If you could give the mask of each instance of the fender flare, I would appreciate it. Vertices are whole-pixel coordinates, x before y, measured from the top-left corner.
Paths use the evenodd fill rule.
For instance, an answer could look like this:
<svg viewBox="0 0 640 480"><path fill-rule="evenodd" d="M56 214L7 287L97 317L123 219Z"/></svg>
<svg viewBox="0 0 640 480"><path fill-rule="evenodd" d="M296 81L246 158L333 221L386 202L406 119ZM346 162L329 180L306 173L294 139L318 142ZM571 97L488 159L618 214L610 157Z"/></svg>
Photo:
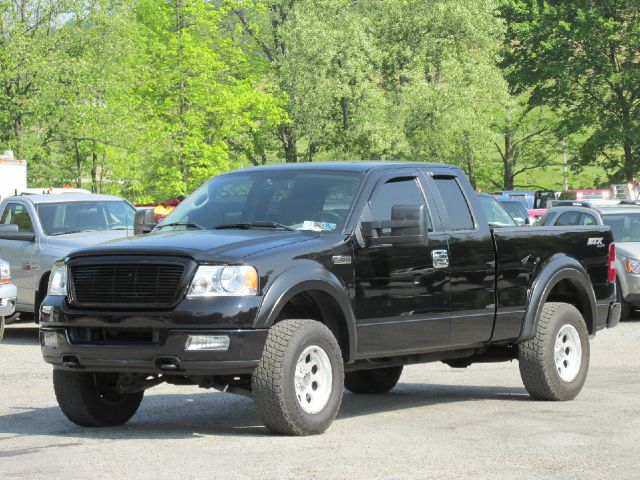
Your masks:
<svg viewBox="0 0 640 480"><path fill-rule="evenodd" d="M356 322L350 299L347 292L347 288L335 275L324 268L318 263L306 260L304 263L290 268L281 273L266 288L266 292L260 305L254 324L256 328L268 328L272 326L288 301L296 295L302 292L312 290L321 291L331 296L337 303L346 321L346 329L348 338L349 354L346 362L352 362L356 353L357 337Z"/></svg>
<svg viewBox="0 0 640 480"><path fill-rule="evenodd" d="M539 317L544 304L555 286L562 280L570 280L572 284L577 290L587 326L591 325L590 332L593 332L593 326L597 324L597 311L595 293L588 274L582 265L574 258L562 254L558 254L551 257L542 268L534 281L530 290L528 305L520 335L516 343L520 343L529 340L534 337Z"/></svg>

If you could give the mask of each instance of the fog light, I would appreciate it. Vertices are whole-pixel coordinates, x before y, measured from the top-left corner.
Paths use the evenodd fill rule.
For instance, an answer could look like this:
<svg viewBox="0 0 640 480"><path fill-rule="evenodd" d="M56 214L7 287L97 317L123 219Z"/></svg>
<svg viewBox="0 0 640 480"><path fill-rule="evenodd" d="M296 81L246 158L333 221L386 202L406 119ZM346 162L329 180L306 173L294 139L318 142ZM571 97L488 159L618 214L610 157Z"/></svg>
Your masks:
<svg viewBox="0 0 640 480"><path fill-rule="evenodd" d="M42 334L42 343L43 347L48 348L56 348L58 345L57 336L57 332L53 331L43 331Z"/></svg>
<svg viewBox="0 0 640 480"><path fill-rule="evenodd" d="M228 350L230 344L230 340L229 336L192 335L189 335L186 341L185 350L190 351L224 351Z"/></svg>

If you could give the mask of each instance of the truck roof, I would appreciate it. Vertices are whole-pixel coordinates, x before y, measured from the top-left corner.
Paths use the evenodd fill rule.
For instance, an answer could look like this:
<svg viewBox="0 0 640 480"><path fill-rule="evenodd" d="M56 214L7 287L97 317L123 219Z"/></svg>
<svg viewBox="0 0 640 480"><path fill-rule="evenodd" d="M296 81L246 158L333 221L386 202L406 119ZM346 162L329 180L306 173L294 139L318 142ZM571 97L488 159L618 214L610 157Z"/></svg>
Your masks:
<svg viewBox="0 0 640 480"><path fill-rule="evenodd" d="M95 201L123 201L123 199L119 197L111 195L76 193L70 193L68 194L21 195L17 196L7 197L3 200L9 201L19 199L28 201L34 204L55 203L61 203Z"/></svg>
<svg viewBox="0 0 640 480"><path fill-rule="evenodd" d="M305 170L327 170L363 173L373 170L401 167L421 167L442 168L459 169L459 167L446 164L425 163L419 162L392 162L382 161L378 162L360 161L353 161L351 162L310 162L260 166L243 169L227 173L234 173L239 171L274 170L302 169Z"/></svg>

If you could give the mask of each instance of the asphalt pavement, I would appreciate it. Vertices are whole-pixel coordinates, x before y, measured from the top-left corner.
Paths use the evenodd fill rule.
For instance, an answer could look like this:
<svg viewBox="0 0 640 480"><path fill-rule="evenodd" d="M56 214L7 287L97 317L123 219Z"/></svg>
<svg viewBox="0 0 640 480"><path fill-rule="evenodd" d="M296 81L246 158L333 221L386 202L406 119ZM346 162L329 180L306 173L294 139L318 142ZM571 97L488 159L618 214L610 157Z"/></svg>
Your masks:
<svg viewBox="0 0 640 480"><path fill-rule="evenodd" d="M57 407L51 382L51 367L41 360L36 329L23 325L8 327L0 352L4 365L0 372L0 479L242 479L528 479L640 479L640 315L612 330L598 333L592 341L591 367L585 387L576 400L560 403L531 400L521 383L517 362L479 365L454 370L440 363L406 367L398 386L388 395L361 396L345 393L339 417L324 435L300 438L272 436L262 427L250 398L189 387L162 385L148 391L139 411L126 426L104 429L80 428L68 422Z"/></svg>

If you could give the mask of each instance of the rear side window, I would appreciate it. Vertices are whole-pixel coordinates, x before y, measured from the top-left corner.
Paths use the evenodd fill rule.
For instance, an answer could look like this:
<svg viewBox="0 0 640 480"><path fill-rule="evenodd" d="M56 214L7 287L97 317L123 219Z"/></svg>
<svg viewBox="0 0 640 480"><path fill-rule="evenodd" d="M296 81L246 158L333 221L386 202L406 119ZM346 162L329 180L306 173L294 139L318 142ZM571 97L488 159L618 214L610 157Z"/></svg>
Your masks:
<svg viewBox="0 0 640 480"><path fill-rule="evenodd" d="M594 216L589 214L583 214L581 220L580 224L589 226L593 225L597 225L597 222Z"/></svg>
<svg viewBox="0 0 640 480"><path fill-rule="evenodd" d="M469 230L475 228L474 221L468 204L458 183L454 177L434 177L435 183L444 203L449 220L451 230Z"/></svg>
<svg viewBox="0 0 640 480"><path fill-rule="evenodd" d="M580 216L581 214L578 212L565 212L559 217L555 224L557 226L570 226L579 224Z"/></svg>

